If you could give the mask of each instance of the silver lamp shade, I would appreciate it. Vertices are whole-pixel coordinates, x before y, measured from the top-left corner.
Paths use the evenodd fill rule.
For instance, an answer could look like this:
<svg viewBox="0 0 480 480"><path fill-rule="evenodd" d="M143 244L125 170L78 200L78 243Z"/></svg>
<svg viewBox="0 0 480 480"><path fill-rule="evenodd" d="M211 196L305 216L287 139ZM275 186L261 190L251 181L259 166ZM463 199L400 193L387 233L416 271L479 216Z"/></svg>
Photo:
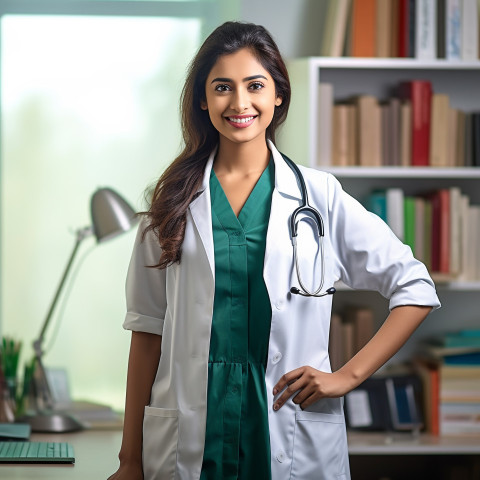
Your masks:
<svg viewBox="0 0 480 480"><path fill-rule="evenodd" d="M129 230L137 223L137 217L134 211L130 206L120 195L110 188L100 188L91 196L91 216L93 232L96 237L98 242L103 242Z"/></svg>

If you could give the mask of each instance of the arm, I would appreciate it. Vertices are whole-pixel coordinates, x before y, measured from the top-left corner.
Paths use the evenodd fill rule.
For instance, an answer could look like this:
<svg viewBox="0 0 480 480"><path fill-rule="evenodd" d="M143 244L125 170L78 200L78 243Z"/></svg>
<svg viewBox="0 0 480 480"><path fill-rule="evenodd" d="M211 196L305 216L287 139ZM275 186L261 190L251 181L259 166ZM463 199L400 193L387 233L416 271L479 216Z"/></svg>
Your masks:
<svg viewBox="0 0 480 480"><path fill-rule="evenodd" d="M142 440L144 407L149 404L151 391L157 370L161 352L161 336L142 332L132 332L131 342L128 366L125 413L122 444L119 455L120 468L109 480L143 480L142 467Z"/></svg>
<svg viewBox="0 0 480 480"><path fill-rule="evenodd" d="M285 374L275 386L273 391L274 396L286 388L280 397L275 402L273 409L277 410L294 394L293 402L305 408L324 397L338 397L344 395L353 389L369 377L399 350L429 313L432 307L416 306L400 306L393 309L388 317L376 334L355 356L336 372L332 373L321 372L309 366L301 367Z"/></svg>

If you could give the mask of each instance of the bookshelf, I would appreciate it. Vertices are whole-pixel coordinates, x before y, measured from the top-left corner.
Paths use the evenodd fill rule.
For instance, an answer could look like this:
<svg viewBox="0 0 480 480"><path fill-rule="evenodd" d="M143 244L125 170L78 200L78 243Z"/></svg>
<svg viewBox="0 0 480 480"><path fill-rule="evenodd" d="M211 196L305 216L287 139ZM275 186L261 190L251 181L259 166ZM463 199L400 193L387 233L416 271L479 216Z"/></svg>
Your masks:
<svg viewBox="0 0 480 480"><path fill-rule="evenodd" d="M480 111L480 61L469 62L441 60L424 61L413 59L403 59L310 57L290 60L288 66L293 90L289 116L281 134L279 144L280 150L299 163L330 172L338 178L346 191L361 201L373 188L386 188L401 187L407 195L416 195L441 188L460 187L462 192L468 195L472 204L480 205L480 167L363 167L337 167L317 164L318 153L317 134L319 127L318 111L319 99L319 82L334 84L334 101L342 100L359 95L372 95L381 100L391 97L393 88L402 81L417 79L431 81L435 93L449 94L451 107L466 111ZM480 289L480 281L463 281L445 277L435 279L442 307L423 324L391 362L396 363L407 360L416 353L424 340L444 332L462 329L480 328L480 319L478 315L478 293ZM464 458L478 457L480 450L480 437L434 437L424 434L417 438L405 436L393 441L391 436L382 434L350 432L350 452L353 458L373 456L388 458L412 455L426 458L417 460L424 465L418 467L420 471L429 462L428 458L445 454L451 458L458 455L459 463ZM349 305L368 306L373 310L377 328L388 314L388 302L376 292L355 291L338 284L333 305L334 313ZM478 472L480 468L477 461L472 471Z"/></svg>

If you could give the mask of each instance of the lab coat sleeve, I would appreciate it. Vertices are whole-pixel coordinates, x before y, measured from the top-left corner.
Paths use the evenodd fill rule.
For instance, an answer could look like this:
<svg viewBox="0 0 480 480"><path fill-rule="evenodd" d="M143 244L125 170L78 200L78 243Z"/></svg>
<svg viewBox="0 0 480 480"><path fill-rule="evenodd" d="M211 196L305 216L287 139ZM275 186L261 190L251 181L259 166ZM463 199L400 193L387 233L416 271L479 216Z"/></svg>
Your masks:
<svg viewBox="0 0 480 480"><path fill-rule="evenodd" d="M151 333L161 335L163 330L163 326L166 309L166 269L148 268L157 264L160 258L161 250L156 237L150 230L142 241L142 234L147 224L145 217L140 223L135 241L126 279L126 297L127 311L123 327L129 330Z"/></svg>
<svg viewBox="0 0 480 480"><path fill-rule="evenodd" d="M329 174L328 180L329 226L333 249L340 272L340 279L347 285L355 289L376 290L389 300L389 309L404 305L414 305L431 306L436 310L440 305L433 282L424 264L414 258L410 247L403 244L380 217L368 211L357 201L343 190L339 182Z"/></svg>

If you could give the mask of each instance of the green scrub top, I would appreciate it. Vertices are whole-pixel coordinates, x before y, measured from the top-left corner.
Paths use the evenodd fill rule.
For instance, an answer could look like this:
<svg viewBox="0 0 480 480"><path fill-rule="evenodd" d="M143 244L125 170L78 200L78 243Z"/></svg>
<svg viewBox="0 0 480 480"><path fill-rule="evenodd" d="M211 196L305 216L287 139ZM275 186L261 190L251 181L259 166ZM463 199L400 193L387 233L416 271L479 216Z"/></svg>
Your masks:
<svg viewBox="0 0 480 480"><path fill-rule="evenodd" d="M271 319L270 301L263 277L263 269L267 231L274 185L274 165L271 159L269 164L253 189L237 218L213 170L210 177L211 204L215 262L215 292L208 369L207 418L205 448L200 480L263 480L271 478L270 463L270 448L265 377Z"/></svg>

